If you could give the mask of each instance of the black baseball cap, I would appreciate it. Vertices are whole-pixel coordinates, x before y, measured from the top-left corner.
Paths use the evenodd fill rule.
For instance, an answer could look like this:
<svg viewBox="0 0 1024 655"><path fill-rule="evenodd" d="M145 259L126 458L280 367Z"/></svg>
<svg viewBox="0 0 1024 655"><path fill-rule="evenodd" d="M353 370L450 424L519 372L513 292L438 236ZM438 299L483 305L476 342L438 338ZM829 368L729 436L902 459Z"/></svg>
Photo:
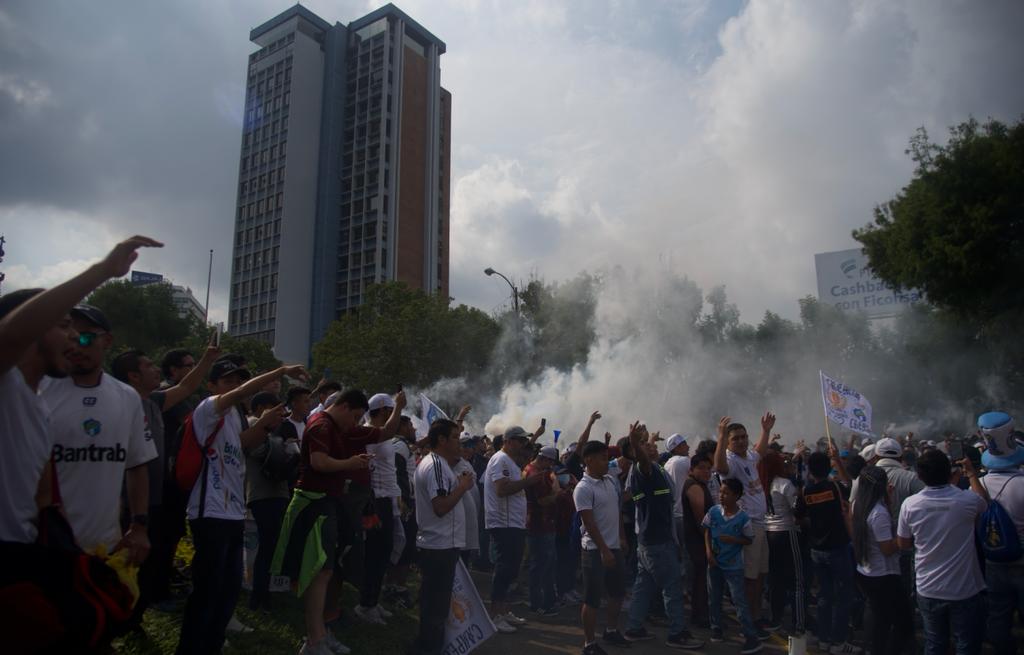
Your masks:
<svg viewBox="0 0 1024 655"><path fill-rule="evenodd" d="M229 375L236 374L244 381L252 377L250 371L243 366L239 365L228 356L224 356L215 361L211 368L209 375L209 381L214 382Z"/></svg>
<svg viewBox="0 0 1024 655"><path fill-rule="evenodd" d="M106 332L112 332L111 326L108 320L102 312L97 308L91 305L84 303L80 303L72 308L71 313L72 317L80 318L90 323Z"/></svg>

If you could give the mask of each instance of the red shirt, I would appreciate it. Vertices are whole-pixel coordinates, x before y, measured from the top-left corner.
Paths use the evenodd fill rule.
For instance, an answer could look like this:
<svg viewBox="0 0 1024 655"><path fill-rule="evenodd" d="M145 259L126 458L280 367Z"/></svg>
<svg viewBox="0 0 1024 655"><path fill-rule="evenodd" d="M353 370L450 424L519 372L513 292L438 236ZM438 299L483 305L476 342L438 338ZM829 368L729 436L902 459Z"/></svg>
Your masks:
<svg viewBox="0 0 1024 655"><path fill-rule="evenodd" d="M551 496L552 488L552 473L549 469L545 474L541 483L526 488L527 508L527 520L526 525L528 534L534 535L541 534L554 534L556 530L556 522L558 511L557 502L545 506L540 504L539 499ZM523 474L524 479L535 472L532 462L525 470Z"/></svg>
<svg viewBox="0 0 1024 655"><path fill-rule="evenodd" d="M310 465L310 457L312 452L322 452L334 459L343 460L366 451L367 443L376 443L380 436L380 429L367 426L358 426L343 432L326 411L316 415L307 426L303 436L300 461L300 473L296 486L304 490L324 493L333 497L343 496L346 480L351 480L355 483L370 486L369 469L331 473L316 472Z"/></svg>

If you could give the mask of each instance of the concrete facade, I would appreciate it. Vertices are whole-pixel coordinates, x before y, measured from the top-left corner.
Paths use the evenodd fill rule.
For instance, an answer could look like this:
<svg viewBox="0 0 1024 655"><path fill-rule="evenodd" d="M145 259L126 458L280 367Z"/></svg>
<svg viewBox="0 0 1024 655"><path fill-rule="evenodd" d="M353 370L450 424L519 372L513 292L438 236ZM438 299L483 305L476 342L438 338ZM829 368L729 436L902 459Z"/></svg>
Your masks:
<svg viewBox="0 0 1024 655"><path fill-rule="evenodd" d="M336 317L361 305L368 284L397 279L429 292L448 293L448 227L451 95L440 87L440 57L446 45L392 4L346 25L330 24L298 4L250 32L250 39L262 48L250 56L239 177L228 331L232 334L269 341L279 359L308 363L312 348Z"/></svg>

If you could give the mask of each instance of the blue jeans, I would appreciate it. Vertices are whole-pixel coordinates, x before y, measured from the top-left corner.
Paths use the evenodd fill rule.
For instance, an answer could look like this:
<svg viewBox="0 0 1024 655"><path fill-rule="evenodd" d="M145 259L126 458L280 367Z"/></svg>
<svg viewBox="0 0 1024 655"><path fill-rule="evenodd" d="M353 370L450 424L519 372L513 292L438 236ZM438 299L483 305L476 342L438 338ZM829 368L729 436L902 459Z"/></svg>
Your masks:
<svg viewBox="0 0 1024 655"><path fill-rule="evenodd" d="M642 628L655 593L661 589L666 613L670 621L669 635L678 635L685 631L682 583L680 572L680 551L677 545L671 541L666 543L653 545L639 544L637 554L637 572L633 589L633 595L630 607L628 629L637 630Z"/></svg>
<svg viewBox="0 0 1024 655"><path fill-rule="evenodd" d="M984 615L984 599L982 593L963 600L951 601L927 598L919 593L917 597L918 607L922 615L925 637L924 655L946 655L951 631L954 641L954 650L957 655L977 655L981 649Z"/></svg>
<svg viewBox="0 0 1024 655"><path fill-rule="evenodd" d="M529 592L531 609L552 609L556 597L555 592L556 560L557 556L555 534L547 534L529 535L528 540L530 557L529 566Z"/></svg>
<svg viewBox="0 0 1024 655"><path fill-rule="evenodd" d="M728 584L731 596L739 618L743 634L747 638L757 638L757 632L751 616L745 593L744 573L742 569L732 570L723 570L716 566L708 566L708 583L710 596L709 603L710 623L713 629L722 629L722 605L724 585Z"/></svg>
<svg viewBox="0 0 1024 655"><path fill-rule="evenodd" d="M506 602L510 585L518 578L525 544L526 530L515 528L489 528L492 545L496 551L495 564L492 581L491 602Z"/></svg>
<svg viewBox="0 0 1024 655"><path fill-rule="evenodd" d="M852 593L854 565L850 550L851 545L847 544L830 550L811 549L811 557L820 588L818 601L817 634L820 641L831 643L844 643L848 635L849 617Z"/></svg>
<svg viewBox="0 0 1024 655"><path fill-rule="evenodd" d="M1012 636L1014 610L1024 616L1024 564L1015 565L990 562L986 562L986 581L988 589L988 641L992 644L997 655L1013 655L1018 651L1017 646Z"/></svg>

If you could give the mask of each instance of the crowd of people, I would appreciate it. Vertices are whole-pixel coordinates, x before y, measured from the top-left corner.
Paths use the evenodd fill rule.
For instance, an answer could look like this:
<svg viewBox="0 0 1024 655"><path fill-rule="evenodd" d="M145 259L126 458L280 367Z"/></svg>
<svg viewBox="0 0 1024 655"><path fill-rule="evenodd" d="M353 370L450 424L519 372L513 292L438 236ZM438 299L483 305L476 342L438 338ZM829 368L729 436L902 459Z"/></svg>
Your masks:
<svg viewBox="0 0 1024 655"><path fill-rule="evenodd" d="M578 438L561 447L541 444L545 421L532 432L512 425L498 435L473 435L465 426L470 406L418 433L400 389L370 394L324 379L314 386L300 364L259 372L212 342L201 355L173 349L156 360L142 351L117 349L117 325L82 299L107 280L126 274L141 248L162 245L143 236L117 245L104 260L56 288L23 290L0 296L0 433L10 446L0 464L0 603L12 652L72 652L105 646L113 635L140 627L145 610L166 608L174 595L178 544L188 533L194 552L177 651L181 655L220 653L242 592L245 520L255 521L259 544L252 570L251 610L273 611L272 578L285 575L303 601L306 636L300 653L349 653L340 622L343 583L357 587L356 621L385 625L396 608L419 610L419 628L410 653L436 655L445 651L445 629L458 562L491 574L489 610L498 638L530 627L530 621L576 621L567 608L579 606L583 655L653 640L653 626L664 626L666 648L697 650L738 630L741 654L756 653L773 634L807 638L809 648L836 655L924 653L971 655L987 640L998 655L1017 653L1013 627L1024 610L1024 446L1009 414L986 412L969 439L948 436L936 442L907 437L783 446L770 411L761 417L755 442L742 423L723 416L707 440L676 433L666 439L636 421L619 436L590 437L602 416L594 411ZM126 578L114 558L139 572ZM738 621L725 621L726 597ZM523 596L530 613L514 609Z"/></svg>

